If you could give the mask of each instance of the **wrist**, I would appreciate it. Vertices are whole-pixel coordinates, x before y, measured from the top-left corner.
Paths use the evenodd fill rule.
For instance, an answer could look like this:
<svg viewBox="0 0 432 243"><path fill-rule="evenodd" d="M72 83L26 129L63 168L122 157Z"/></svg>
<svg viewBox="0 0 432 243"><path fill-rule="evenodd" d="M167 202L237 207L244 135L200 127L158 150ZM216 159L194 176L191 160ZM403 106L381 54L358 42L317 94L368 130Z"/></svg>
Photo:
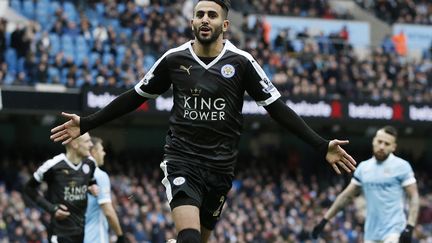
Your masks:
<svg viewBox="0 0 432 243"><path fill-rule="evenodd" d="M59 209L59 205L57 204L56 204L52 206L49 212L52 214L55 214L58 209Z"/></svg>
<svg viewBox="0 0 432 243"><path fill-rule="evenodd" d="M413 231L414 228L415 227L409 224L406 225L406 230Z"/></svg>
<svg viewBox="0 0 432 243"><path fill-rule="evenodd" d="M327 224L328 223L328 219L324 218L321 220L322 225L323 224Z"/></svg>

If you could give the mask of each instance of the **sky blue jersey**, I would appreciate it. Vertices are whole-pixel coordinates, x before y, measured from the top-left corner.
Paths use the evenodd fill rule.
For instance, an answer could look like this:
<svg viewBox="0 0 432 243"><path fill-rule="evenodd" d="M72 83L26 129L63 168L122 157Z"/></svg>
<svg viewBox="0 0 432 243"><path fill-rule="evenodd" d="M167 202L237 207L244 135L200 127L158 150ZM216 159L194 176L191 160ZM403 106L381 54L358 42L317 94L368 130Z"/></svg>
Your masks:
<svg viewBox="0 0 432 243"><path fill-rule="evenodd" d="M108 223L107 219L99 205L106 203L111 203L111 187L109 178L108 174L99 168L96 168L95 174L96 181L99 188L99 193L97 197L96 197L88 193L88 203L86 212L85 233L84 239L84 243L109 243L109 232Z"/></svg>
<svg viewBox="0 0 432 243"><path fill-rule="evenodd" d="M405 198L404 187L416 183L413 171L409 163L391 153L385 161L378 163L375 157L362 162L355 171L351 182L361 187L366 200L366 205L365 240L382 240L387 236L391 234L400 234L406 226L406 216L404 212L404 200Z"/></svg>

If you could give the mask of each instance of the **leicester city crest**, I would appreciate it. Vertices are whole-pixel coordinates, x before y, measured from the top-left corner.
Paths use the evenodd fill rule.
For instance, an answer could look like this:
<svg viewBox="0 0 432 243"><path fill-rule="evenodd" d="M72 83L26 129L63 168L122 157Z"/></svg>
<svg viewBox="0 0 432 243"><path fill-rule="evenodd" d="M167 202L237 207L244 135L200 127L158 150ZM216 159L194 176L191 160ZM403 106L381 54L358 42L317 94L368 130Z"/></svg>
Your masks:
<svg viewBox="0 0 432 243"><path fill-rule="evenodd" d="M221 68L221 72L222 76L226 78L230 78L234 76L235 74L235 70L234 66L231 65L231 64L227 64L225 65Z"/></svg>

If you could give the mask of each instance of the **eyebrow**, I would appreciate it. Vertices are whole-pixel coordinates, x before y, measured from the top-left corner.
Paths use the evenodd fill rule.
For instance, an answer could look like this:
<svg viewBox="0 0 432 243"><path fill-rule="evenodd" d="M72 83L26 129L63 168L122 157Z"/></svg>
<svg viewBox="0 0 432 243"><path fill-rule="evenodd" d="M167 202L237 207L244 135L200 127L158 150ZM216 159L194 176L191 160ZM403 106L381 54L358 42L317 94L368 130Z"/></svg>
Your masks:
<svg viewBox="0 0 432 243"><path fill-rule="evenodd" d="M218 12L214 10L210 10L206 11L202 10L198 10L197 12L196 10L196 14L201 13L207 13L205 12L209 13L213 13L218 14Z"/></svg>

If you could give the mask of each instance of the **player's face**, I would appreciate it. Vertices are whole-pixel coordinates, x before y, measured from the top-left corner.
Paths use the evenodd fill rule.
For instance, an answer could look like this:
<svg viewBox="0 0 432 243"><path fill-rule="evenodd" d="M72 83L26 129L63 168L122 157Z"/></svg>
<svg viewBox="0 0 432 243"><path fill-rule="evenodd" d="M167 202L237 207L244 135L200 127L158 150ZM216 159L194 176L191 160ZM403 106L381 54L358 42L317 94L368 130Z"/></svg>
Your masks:
<svg viewBox="0 0 432 243"><path fill-rule="evenodd" d="M382 130L378 130L373 140L373 151L375 158L379 161L384 161L388 157L390 153L394 152L396 148L396 138Z"/></svg>
<svg viewBox="0 0 432 243"><path fill-rule="evenodd" d="M74 147L78 156L83 157L83 158L86 157L90 156L90 149L92 146L93 145L91 141L90 136L88 133L86 133L84 134L76 139L75 138L75 143L76 143Z"/></svg>
<svg viewBox="0 0 432 243"><path fill-rule="evenodd" d="M206 45L213 43L220 38L222 40L222 33L228 30L229 21L224 18L224 13L222 7L216 3L211 1L199 1L195 8L193 18L191 21L193 31L196 38L201 44Z"/></svg>
<svg viewBox="0 0 432 243"><path fill-rule="evenodd" d="M95 159L97 163L98 166L102 166L104 163L104 158L106 154L104 150L104 148L102 144L100 143L98 143L94 145L93 146L90 152L91 152L91 154Z"/></svg>

